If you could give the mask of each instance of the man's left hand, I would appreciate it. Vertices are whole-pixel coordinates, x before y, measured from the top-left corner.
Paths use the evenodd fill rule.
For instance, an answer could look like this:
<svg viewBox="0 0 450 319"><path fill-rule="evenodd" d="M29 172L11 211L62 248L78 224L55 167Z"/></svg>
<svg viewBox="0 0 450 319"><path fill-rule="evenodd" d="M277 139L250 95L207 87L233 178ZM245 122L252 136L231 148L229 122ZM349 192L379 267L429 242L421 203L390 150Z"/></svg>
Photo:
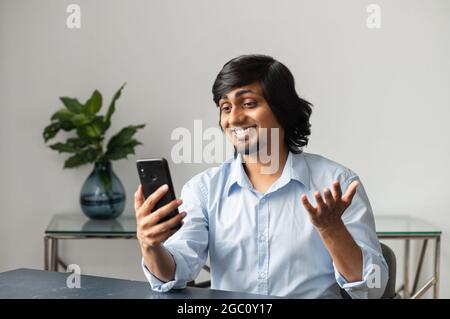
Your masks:
<svg viewBox="0 0 450 319"><path fill-rule="evenodd" d="M320 232L329 231L343 227L342 216L345 210L349 207L356 192L359 182L354 180L349 186L346 193L342 196L341 186L340 188L340 182L336 181L333 184L333 191L331 192L329 188L324 188L323 193L323 199L320 192L313 193L317 203L316 207L312 205L304 193L301 197L302 203L309 214L312 223Z"/></svg>

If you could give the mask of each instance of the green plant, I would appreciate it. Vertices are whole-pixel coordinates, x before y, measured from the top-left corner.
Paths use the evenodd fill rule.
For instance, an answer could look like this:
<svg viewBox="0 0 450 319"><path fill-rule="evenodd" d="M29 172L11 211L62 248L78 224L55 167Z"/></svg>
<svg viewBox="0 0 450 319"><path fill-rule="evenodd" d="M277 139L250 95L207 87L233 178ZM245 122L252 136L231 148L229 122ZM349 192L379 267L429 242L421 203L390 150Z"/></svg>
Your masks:
<svg viewBox="0 0 450 319"><path fill-rule="evenodd" d="M69 138L65 143L56 143L48 146L52 149L62 153L68 153L73 154L64 162L64 168L74 168L89 163L101 161L110 161L125 158L130 154L134 154L134 148L141 143L132 137L138 130L144 128L146 124L126 126L108 140L105 151L104 144L105 134L111 124L111 117L115 110L115 104L120 96L125 84L120 87L114 96L105 115L97 115L102 106L102 94L96 89L85 104L81 104L76 98L60 97L61 102L66 106L60 109L53 114L51 118L51 123L43 130L43 136L46 144L51 139L55 137L60 130L67 131L75 130L78 136Z"/></svg>

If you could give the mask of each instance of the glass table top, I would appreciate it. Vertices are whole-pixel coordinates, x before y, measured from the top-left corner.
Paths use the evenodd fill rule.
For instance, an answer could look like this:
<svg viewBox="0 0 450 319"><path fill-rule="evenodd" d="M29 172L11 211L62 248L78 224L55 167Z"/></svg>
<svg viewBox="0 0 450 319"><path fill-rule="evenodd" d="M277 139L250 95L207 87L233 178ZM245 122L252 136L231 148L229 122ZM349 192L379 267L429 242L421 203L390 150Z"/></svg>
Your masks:
<svg viewBox="0 0 450 319"><path fill-rule="evenodd" d="M44 234L52 234L73 235L77 234L82 235L92 235L115 236L134 236L136 233L136 220L134 215L123 215L118 218L110 220L99 220L89 219L81 213L79 214L57 214L53 216Z"/></svg>
<svg viewBox="0 0 450 319"><path fill-rule="evenodd" d="M376 215L375 220L377 235L416 235L420 236L429 235L437 235L441 234L441 230L429 223L425 221L418 218L408 216L396 215L385 215L387 216L380 215Z"/></svg>
<svg viewBox="0 0 450 319"><path fill-rule="evenodd" d="M116 236L136 236L136 220L134 215L123 215L116 219L110 220L97 220L89 219L81 213L79 214L57 214L53 216L44 234L76 235L75 234L83 235ZM376 228L378 235L435 235L442 234L440 230L434 226L423 220L407 216L380 215L375 217Z"/></svg>

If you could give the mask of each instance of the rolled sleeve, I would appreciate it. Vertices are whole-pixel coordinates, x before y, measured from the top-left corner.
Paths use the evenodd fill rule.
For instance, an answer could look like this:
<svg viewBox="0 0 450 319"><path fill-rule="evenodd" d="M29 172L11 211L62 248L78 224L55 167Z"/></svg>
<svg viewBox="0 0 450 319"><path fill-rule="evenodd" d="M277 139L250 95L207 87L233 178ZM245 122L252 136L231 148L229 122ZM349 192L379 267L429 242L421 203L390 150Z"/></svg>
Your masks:
<svg viewBox="0 0 450 319"><path fill-rule="evenodd" d="M338 285L348 293L353 299L378 299L383 295L388 279L388 272L386 263L383 256L377 251L361 243L356 242L361 249L363 257L363 275L361 281L353 282L347 282L345 278L340 274L334 264L335 276Z"/></svg>
<svg viewBox="0 0 450 319"><path fill-rule="evenodd" d="M167 292L172 289L182 289L186 287L187 282L194 280L197 277L206 261L208 253L208 240L209 236L208 225L208 218L204 207L205 191L202 185L199 181L191 180L183 187L181 194L181 198L184 202L179 207L179 212L187 211L183 226L163 244L163 245L172 256L175 263L175 274L174 279L168 282L164 282L159 279L150 272L145 265L143 258L141 262L144 274L151 286L152 290L159 292Z"/></svg>
<svg viewBox="0 0 450 319"><path fill-rule="evenodd" d="M187 279L189 274L188 267L186 263L183 259L181 255L170 247L166 247L166 248L174 259L176 267L174 280L168 282L164 282L160 280L149 271L144 262L143 257L141 262L143 271L146 278L150 284L152 289L157 292L167 292L172 289L182 289L186 287Z"/></svg>
<svg viewBox="0 0 450 319"><path fill-rule="evenodd" d="M373 212L369 200L362 184L358 176L351 171L349 171L347 176L343 182L346 190L349 184L354 180L358 180L360 184L350 206L346 210L342 218L345 225L362 252L363 259L362 280L357 282L347 282L345 278L339 273L334 263L333 264L336 280L339 286L345 290L352 298L359 299L376 299L382 297L387 284L389 274L387 264L383 256L380 244L376 233Z"/></svg>

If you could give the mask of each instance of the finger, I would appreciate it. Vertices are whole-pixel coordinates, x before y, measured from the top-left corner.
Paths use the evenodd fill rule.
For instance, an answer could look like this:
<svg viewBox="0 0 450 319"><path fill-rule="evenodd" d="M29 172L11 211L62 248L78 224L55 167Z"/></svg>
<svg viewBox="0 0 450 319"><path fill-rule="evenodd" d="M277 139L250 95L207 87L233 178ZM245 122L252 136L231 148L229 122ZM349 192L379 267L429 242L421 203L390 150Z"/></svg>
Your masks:
<svg viewBox="0 0 450 319"><path fill-rule="evenodd" d="M165 232L174 228L180 224L187 214L187 213L183 211L172 218L164 222L159 224L154 227L154 232L152 232L156 235L159 235Z"/></svg>
<svg viewBox="0 0 450 319"><path fill-rule="evenodd" d="M320 192L315 192L314 195L315 198L319 209L321 210L325 210L327 209L326 205L323 200L321 195Z"/></svg>
<svg viewBox="0 0 450 319"><path fill-rule="evenodd" d="M316 209L309 201L306 195L304 193L301 197L301 199L302 203L305 208L310 214L314 214L316 213Z"/></svg>
<svg viewBox="0 0 450 319"><path fill-rule="evenodd" d="M181 199L176 199L163 206L157 210L152 213L149 217L151 221L150 224L152 225L156 225L162 219L168 215L173 211L179 206L183 203Z"/></svg>
<svg viewBox="0 0 450 319"><path fill-rule="evenodd" d="M326 204L329 208L334 206L335 205L335 201L333 197L329 188L324 188L323 192Z"/></svg>
<svg viewBox="0 0 450 319"><path fill-rule="evenodd" d="M142 185L140 184L134 195L135 199L134 204L135 208L135 212L137 212L144 202L145 201L144 196L142 190Z"/></svg>
<svg viewBox="0 0 450 319"><path fill-rule="evenodd" d="M171 229L160 235L156 237L156 240L162 243L163 243L180 229L176 229Z"/></svg>
<svg viewBox="0 0 450 319"><path fill-rule="evenodd" d="M138 213L139 217L150 214L151 213L153 209L162 197L167 193L168 189L168 185L166 184L160 187L147 198L140 208Z"/></svg>
<svg viewBox="0 0 450 319"><path fill-rule="evenodd" d="M182 201L178 199L179 200L174 200L162 207L155 211L149 215L143 216L138 223L138 226L142 229L146 229L150 227L158 225L161 219L162 219L177 208L180 204L181 206ZM178 216L179 214L175 215Z"/></svg>
<svg viewBox="0 0 450 319"><path fill-rule="evenodd" d="M335 200L336 201L340 200L342 196L342 192L339 181L334 181L333 184L333 196Z"/></svg>
<svg viewBox="0 0 450 319"><path fill-rule="evenodd" d="M346 204L344 205L349 206L350 205L358 187L359 183L358 181L353 181L349 186L346 193L342 198L342 201Z"/></svg>

